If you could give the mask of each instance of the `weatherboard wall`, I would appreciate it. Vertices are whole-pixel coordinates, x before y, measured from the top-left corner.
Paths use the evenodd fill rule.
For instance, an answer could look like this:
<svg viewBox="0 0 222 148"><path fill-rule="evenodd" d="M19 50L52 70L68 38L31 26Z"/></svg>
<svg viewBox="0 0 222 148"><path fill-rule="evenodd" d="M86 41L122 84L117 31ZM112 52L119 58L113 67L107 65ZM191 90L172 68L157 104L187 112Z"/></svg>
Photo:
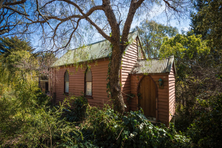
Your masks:
<svg viewBox="0 0 222 148"><path fill-rule="evenodd" d="M129 73L133 70L132 69L136 62L138 57L138 40L135 40L127 49L124 54L122 58L121 73L121 79L122 89L122 93L124 100L125 103L127 107L126 110L130 110L130 105L131 105L129 101L127 101L127 98L130 97L126 95L129 95L131 92L131 84L130 77Z"/></svg>
<svg viewBox="0 0 222 148"><path fill-rule="evenodd" d="M168 82L169 88L168 86L169 90L169 120L170 122L172 118L175 113L175 104L176 106L175 101L176 103L175 96L175 77L174 64L171 68L171 70L168 78L169 84Z"/></svg>
<svg viewBox="0 0 222 148"><path fill-rule="evenodd" d="M52 86L51 90L55 93L56 93L56 103L62 102L66 97L71 96L79 96L83 95L84 91L84 80L86 68L86 66L82 65L82 69L79 65L79 69L78 67L69 65L71 66L62 66L57 68L53 68L53 71ZM110 100L107 96L106 87L107 81L106 81L108 69L108 65L109 61L108 59L102 59L87 65L90 65L92 74L92 98L88 98L88 101L90 105L94 106L103 107L104 104L109 104ZM64 75L66 71L67 69L69 72L69 94L67 95L64 94Z"/></svg>

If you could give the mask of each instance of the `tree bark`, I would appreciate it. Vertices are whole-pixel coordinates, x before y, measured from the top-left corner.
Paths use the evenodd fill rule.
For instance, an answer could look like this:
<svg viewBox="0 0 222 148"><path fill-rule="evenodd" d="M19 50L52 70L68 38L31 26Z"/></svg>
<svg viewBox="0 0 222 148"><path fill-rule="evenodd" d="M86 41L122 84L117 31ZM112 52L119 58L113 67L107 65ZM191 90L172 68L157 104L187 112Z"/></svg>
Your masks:
<svg viewBox="0 0 222 148"><path fill-rule="evenodd" d="M4 0L0 0L0 8L1 10Z"/></svg>
<svg viewBox="0 0 222 148"><path fill-rule="evenodd" d="M125 112L125 107L123 97L121 92L120 79L120 70L121 66L122 52L120 42L118 39L113 45L112 54L110 74L110 84L111 98L114 104L114 110L117 111L122 114Z"/></svg>

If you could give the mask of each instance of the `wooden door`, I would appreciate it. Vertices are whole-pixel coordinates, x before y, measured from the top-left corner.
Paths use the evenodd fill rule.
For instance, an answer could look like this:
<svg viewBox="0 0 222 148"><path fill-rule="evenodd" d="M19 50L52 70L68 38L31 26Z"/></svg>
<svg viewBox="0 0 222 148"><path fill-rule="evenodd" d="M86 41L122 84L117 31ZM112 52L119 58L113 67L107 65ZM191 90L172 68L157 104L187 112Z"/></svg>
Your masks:
<svg viewBox="0 0 222 148"><path fill-rule="evenodd" d="M146 76L141 80L140 84L139 93L140 91L141 97L139 98L139 102L140 108L141 106L143 110L146 117L155 117L156 119L156 103L157 91L155 82L154 82L150 76Z"/></svg>

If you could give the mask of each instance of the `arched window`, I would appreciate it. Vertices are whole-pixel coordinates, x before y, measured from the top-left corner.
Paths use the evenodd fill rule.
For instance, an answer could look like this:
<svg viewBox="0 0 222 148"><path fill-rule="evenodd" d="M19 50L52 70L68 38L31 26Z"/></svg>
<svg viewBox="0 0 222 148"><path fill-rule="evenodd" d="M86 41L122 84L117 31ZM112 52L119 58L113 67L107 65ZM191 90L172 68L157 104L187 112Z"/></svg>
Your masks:
<svg viewBox="0 0 222 148"><path fill-rule="evenodd" d="M64 88L65 86L64 91L65 93L69 93L69 75L68 71L66 71L64 77Z"/></svg>
<svg viewBox="0 0 222 148"><path fill-rule="evenodd" d="M92 74L90 69L88 67L85 74L85 96L92 96Z"/></svg>

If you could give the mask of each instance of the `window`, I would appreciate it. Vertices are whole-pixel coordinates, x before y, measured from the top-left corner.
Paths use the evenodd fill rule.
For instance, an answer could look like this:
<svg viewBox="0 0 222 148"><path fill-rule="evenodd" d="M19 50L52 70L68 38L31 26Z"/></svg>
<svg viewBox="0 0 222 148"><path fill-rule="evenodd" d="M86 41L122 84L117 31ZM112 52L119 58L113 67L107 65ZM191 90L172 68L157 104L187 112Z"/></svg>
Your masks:
<svg viewBox="0 0 222 148"><path fill-rule="evenodd" d="M88 67L85 74L85 96L92 96L92 74L90 69Z"/></svg>
<svg viewBox="0 0 222 148"><path fill-rule="evenodd" d="M69 75L67 70L65 73L64 80L64 85L65 87L64 91L65 93L69 93Z"/></svg>

